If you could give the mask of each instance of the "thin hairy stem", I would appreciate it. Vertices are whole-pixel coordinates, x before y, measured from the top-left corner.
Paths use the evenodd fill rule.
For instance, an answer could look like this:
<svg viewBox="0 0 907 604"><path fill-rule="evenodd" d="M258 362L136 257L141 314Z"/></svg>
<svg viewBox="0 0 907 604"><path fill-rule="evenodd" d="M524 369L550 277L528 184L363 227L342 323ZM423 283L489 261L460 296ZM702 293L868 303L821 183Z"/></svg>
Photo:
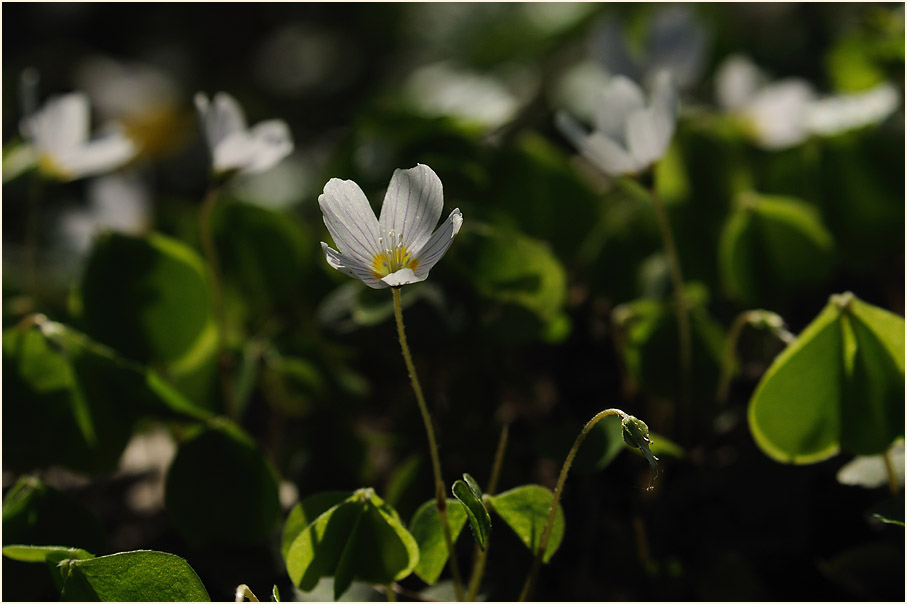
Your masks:
<svg viewBox="0 0 907 604"><path fill-rule="evenodd" d="M566 458L557 481L551 507L549 511L547 522L533 560L532 566L518 601L527 601L533 589L541 563L549 542L564 485L570 468L581 445L593 427L601 420L608 416L617 415L622 417L626 415L622 410L611 408L600 412L588 421L576 439Z"/></svg>
<svg viewBox="0 0 907 604"><path fill-rule="evenodd" d="M474 564L465 601L474 601L478 591L484 573L491 536L487 535L484 550L476 544L474 556ZM507 443L509 432L509 424L505 423L501 431L492 468L491 476L485 492L489 496L493 496L496 491Z"/></svg>
<svg viewBox="0 0 907 604"><path fill-rule="evenodd" d="M206 194L200 212L200 232L202 247L211 275L212 296L217 330L218 363L222 394L228 415L234 419L238 419L239 411L235 403L234 390L232 386L232 361L229 355L227 337L227 323L225 305L222 284L222 277L219 260L213 236L212 217L218 199L220 187L212 185Z"/></svg>
<svg viewBox="0 0 907 604"><path fill-rule="evenodd" d="M463 600L463 588L458 565L455 555L447 514L447 502L436 441L433 427L423 393L415 368L408 345L403 322L400 288L392 288L395 318L400 346L423 421L427 436L435 481L435 501L441 522L448 554L456 597L459 602Z"/></svg>

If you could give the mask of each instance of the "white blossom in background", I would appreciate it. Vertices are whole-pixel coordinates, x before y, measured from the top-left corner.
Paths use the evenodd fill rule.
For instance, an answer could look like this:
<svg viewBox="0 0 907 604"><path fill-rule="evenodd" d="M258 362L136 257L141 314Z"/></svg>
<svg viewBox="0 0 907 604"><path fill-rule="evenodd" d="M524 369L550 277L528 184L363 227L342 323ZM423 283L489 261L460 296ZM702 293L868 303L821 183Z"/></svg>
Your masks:
<svg viewBox="0 0 907 604"><path fill-rule="evenodd" d="M85 90L99 116L120 123L127 135L140 146L142 154L154 157L170 153L189 137L185 123L184 92L171 74L152 65L140 62L126 62L104 56L91 56L80 62L75 71L75 79L80 89Z"/></svg>
<svg viewBox="0 0 907 604"><path fill-rule="evenodd" d="M319 201L325 223L338 249L332 248L322 241L322 247L329 265L347 275L358 279L374 289L397 287L426 280L431 269L446 252L463 223L460 209L454 209L442 225L432 232L440 217L443 204L442 184L437 175L427 165L419 164L413 169L395 169L377 219L365 195L355 182L333 178L325 186Z"/></svg>
<svg viewBox="0 0 907 604"><path fill-rule="evenodd" d="M812 135L829 136L881 122L896 110L900 102L899 95L894 87L886 83L866 92L819 97L807 81L799 78L788 78L770 83L763 72L747 58L740 55L732 55L725 60L717 70L715 78L716 96L720 106L728 112L737 115L745 124L746 129L758 145L769 150L778 150L801 144Z"/></svg>
<svg viewBox="0 0 907 604"><path fill-rule="evenodd" d="M499 127L511 120L532 95L538 84L537 79L530 70L512 70L506 74L492 75L458 67L446 62L439 62L417 68L404 83L404 93L417 111L429 117L447 115L478 123L487 128Z"/></svg>
<svg viewBox="0 0 907 604"><path fill-rule="evenodd" d="M591 56L611 74L624 76L647 85L652 85L657 74L663 71L670 71L676 88L686 90L698 81L704 68L709 39L708 31L698 18L694 10L685 5L669 5L655 9L647 21L641 53L633 52L624 33L626 25L612 19L605 20L592 31L589 42Z"/></svg>
<svg viewBox="0 0 907 604"><path fill-rule="evenodd" d="M80 256L88 252L98 234L104 231L113 231L137 235L146 232L151 224L151 204L150 191L138 175L130 173L117 173L101 176L88 182L87 190L88 206L83 208L69 208L61 212L58 229L59 240L65 249Z"/></svg>
<svg viewBox="0 0 907 604"><path fill-rule="evenodd" d="M206 95L199 93L195 96L195 104L198 111L211 155L213 171L218 175L233 172L257 173L268 170L292 152L294 148L292 137L286 122L276 119L260 122L251 128L247 127L246 120L242 109L236 100L227 93L218 92L210 102Z"/></svg>
<svg viewBox="0 0 907 604"><path fill-rule="evenodd" d="M601 92L596 111L593 132L588 132L566 113L560 112L557 116L557 124L561 131L577 148L581 154L607 174L613 176L638 173L646 169L663 156L669 145L675 131L677 108L677 98L670 74L661 71L655 79L651 98L648 102L643 92L636 83L623 76L612 77Z"/></svg>
<svg viewBox="0 0 907 604"><path fill-rule="evenodd" d="M20 130L26 141L31 160L47 176L64 181L105 173L120 167L131 160L139 149L115 126L107 126L97 138L90 138L90 107L88 98L84 93L75 92L50 98L40 109L22 120Z"/></svg>
<svg viewBox="0 0 907 604"><path fill-rule="evenodd" d="M820 99L812 104L808 109L806 117L808 129L815 134L828 136L878 123L882 121L895 112L900 104L900 95L893 84L885 82L867 91L838 95Z"/></svg>

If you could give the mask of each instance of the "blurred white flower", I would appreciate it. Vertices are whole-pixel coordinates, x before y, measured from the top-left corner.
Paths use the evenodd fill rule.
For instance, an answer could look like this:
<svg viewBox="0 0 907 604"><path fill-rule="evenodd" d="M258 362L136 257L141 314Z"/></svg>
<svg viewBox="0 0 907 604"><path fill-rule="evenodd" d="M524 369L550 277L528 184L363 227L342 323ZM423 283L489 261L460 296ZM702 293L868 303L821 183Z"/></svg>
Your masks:
<svg viewBox="0 0 907 604"><path fill-rule="evenodd" d="M675 86L682 90L689 88L699 79L705 62L705 55L708 44L708 32L691 8L683 5L671 5L657 8L646 23L645 39L641 54L632 52L624 34L622 24L609 19L593 30L590 40L591 54L612 74L625 76L650 86L659 72L665 70L671 73Z"/></svg>
<svg viewBox="0 0 907 604"><path fill-rule="evenodd" d="M90 108L88 98L84 93L75 92L50 98L40 109L22 121L20 129L27 142L33 161L45 175L64 181L72 180L111 171L125 164L135 156L137 148L117 127L109 126L99 138L89 139Z"/></svg>
<svg viewBox="0 0 907 604"><path fill-rule="evenodd" d="M92 180L88 183L87 194L89 204L87 208L69 209L61 213L59 228L60 241L67 250L76 252L78 256L87 252L100 232L110 230L131 234L141 234L149 228L151 221L151 203L149 191L140 178L134 174L123 173L106 175Z"/></svg>
<svg viewBox="0 0 907 604"><path fill-rule="evenodd" d="M809 107L806 118L809 131L821 135L832 135L881 122L893 113L900 105L900 95L894 86L887 82L863 92L839 95L818 100Z"/></svg>
<svg viewBox="0 0 907 604"><path fill-rule="evenodd" d="M676 122L677 100L670 74L661 71L655 79L651 100L648 105L642 90L632 81L622 76L614 76L602 91L595 116L595 129L589 134L568 114L561 112L557 115L557 123L562 132L577 148L583 156L609 175L614 176L641 172L663 156L667 149L673 136Z"/></svg>
<svg viewBox="0 0 907 604"><path fill-rule="evenodd" d="M890 115L897 107L900 99L894 87L887 83L865 92L819 98L808 82L798 78L788 78L770 83L760 69L744 56L732 55L725 60L718 69L715 76L716 96L719 103L725 110L738 116L745 124L746 129L758 145L769 150L783 149L801 144L811 135L829 136L880 122Z"/></svg>
<svg viewBox="0 0 907 604"><path fill-rule="evenodd" d="M439 62L424 66L414 71L405 84L404 91L412 104L421 113L428 116L448 115L479 123L488 128L498 127L510 121L531 96L537 86L537 79L529 69L511 69L499 75L491 75L461 68L445 62Z"/></svg>
<svg viewBox="0 0 907 604"><path fill-rule="evenodd" d="M276 119L260 122L251 128L247 127L245 117L241 107L235 99L227 93L221 92L215 94L212 103L202 92L195 95L195 103L198 110L212 158L213 171L218 175L236 171L241 172L256 173L268 170L293 151L294 146L291 134L285 121Z"/></svg>
<svg viewBox="0 0 907 604"><path fill-rule="evenodd" d="M329 265L347 275L358 279L374 289L397 287L426 280L430 270L446 252L463 223L460 209L454 209L440 228L432 232L440 216L443 203L442 184L437 175L427 165L419 164L415 168L395 170L386 193L380 216L377 220L365 195L355 182L333 178L327 183L319 200L325 224L340 252L322 242L322 247Z"/></svg>
<svg viewBox="0 0 907 604"><path fill-rule="evenodd" d="M81 62L76 69L75 77L79 87L86 91L100 116L121 123L125 133L140 146L142 154L154 156L170 153L188 138L187 115L182 104L183 92L170 74L153 66L138 62L122 62L105 56L92 56Z"/></svg>

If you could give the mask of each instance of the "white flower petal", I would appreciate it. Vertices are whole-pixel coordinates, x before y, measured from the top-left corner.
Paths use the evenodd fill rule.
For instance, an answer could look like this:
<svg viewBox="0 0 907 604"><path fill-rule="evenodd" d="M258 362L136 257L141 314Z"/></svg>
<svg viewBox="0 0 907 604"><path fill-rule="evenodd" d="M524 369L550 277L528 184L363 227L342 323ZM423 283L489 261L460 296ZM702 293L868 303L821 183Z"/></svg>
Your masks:
<svg viewBox="0 0 907 604"><path fill-rule="evenodd" d="M366 265L351 257L343 254L334 249L329 246L325 242L321 242L322 248L325 254L326 260L330 266L346 275L360 280L370 287L377 289L381 289L389 286L376 277L370 266Z"/></svg>
<svg viewBox="0 0 907 604"><path fill-rule="evenodd" d="M230 94L219 92L213 97L213 104L209 103L207 98L203 93L196 94L195 103L202 121L205 134L209 147L212 151L216 149L218 145L232 134L246 130L246 122L242 109L237 101Z"/></svg>
<svg viewBox="0 0 907 604"><path fill-rule="evenodd" d="M635 159L640 169L644 168L662 157L666 150L673 134L674 122L666 113L653 107L634 113L629 119L627 125L627 138L629 152Z"/></svg>
<svg viewBox="0 0 907 604"><path fill-rule="evenodd" d="M82 93L77 92L50 98L38 112L26 120L23 125L23 132L40 152L55 154L77 147L86 141L89 136L90 107L88 97Z"/></svg>
<svg viewBox="0 0 907 604"><path fill-rule="evenodd" d="M897 109L900 99L897 89L888 82L867 91L851 94L839 95L817 101L808 108L806 116L808 128L813 132L823 135L832 135L881 122Z"/></svg>
<svg viewBox="0 0 907 604"><path fill-rule="evenodd" d="M241 170L254 161L253 140L247 131L238 131L227 136L212 149L212 165L215 172L220 173L235 170Z"/></svg>
<svg viewBox="0 0 907 604"><path fill-rule="evenodd" d="M668 119L672 121L672 134L673 132L673 123L676 119L678 102L676 88L672 74L668 71L662 70L657 73L654 79L651 98L651 107L660 112Z"/></svg>
<svg viewBox="0 0 907 604"><path fill-rule="evenodd" d="M414 273L419 281L427 278L429 271L444 255L461 227L463 219L460 210L456 207L445 221L431 236L424 247L415 252L417 263Z"/></svg>
<svg viewBox="0 0 907 604"><path fill-rule="evenodd" d="M392 229L397 235L402 235L402 245L412 253L418 251L431 236L432 230L437 224L443 205L443 194L441 180L431 168L423 164L419 164L411 169L396 169L392 177L381 210L379 221L381 235L385 238Z"/></svg>
<svg viewBox="0 0 907 604"><path fill-rule="evenodd" d="M132 159L138 150L133 142L121 134L117 133L90 141L76 148L72 148L53 156L52 159L57 168L61 170L71 179L103 173L120 167Z"/></svg>
<svg viewBox="0 0 907 604"><path fill-rule="evenodd" d="M637 161L628 151L613 140L599 132L595 132L583 141L579 149L583 156L607 174L613 176L638 172L640 167Z"/></svg>
<svg viewBox="0 0 907 604"><path fill-rule="evenodd" d="M715 79L715 92L719 103L725 110L736 110L742 108L755 94L761 83L762 76L758 68L748 59L741 55L733 55L725 59L716 72Z"/></svg>
<svg viewBox="0 0 907 604"><path fill-rule="evenodd" d="M809 134L806 128L806 113L809 105L813 102L814 96L812 89L806 81L797 79L786 79L762 88L747 106L744 114L750 121L755 131L758 142L767 149L779 149L796 145L802 143Z"/></svg>
<svg viewBox="0 0 907 604"><path fill-rule="evenodd" d="M392 287L397 287L422 281L424 281L428 276L427 271L418 275L410 268L405 268L399 270L384 277L380 280L385 284Z"/></svg>
<svg viewBox="0 0 907 604"><path fill-rule="evenodd" d="M643 93L639 86L631 80L623 76L614 76L602 92L596 116L595 128L599 131L620 143L624 143L625 125L626 121L631 114L645 106L645 101Z"/></svg>
<svg viewBox="0 0 907 604"><path fill-rule="evenodd" d="M323 193L318 199L325 223L336 245L343 254L367 266L373 262L375 255L383 251L378 243L379 233L378 221L365 195L355 181L333 178L325 185Z"/></svg>
<svg viewBox="0 0 907 604"><path fill-rule="evenodd" d="M555 116L555 125L564 137L568 139L572 145L578 149L582 147L589 134L571 115L563 111L558 111Z"/></svg>
<svg viewBox="0 0 907 604"><path fill-rule="evenodd" d="M258 173L270 169L293 151L294 145L288 125L282 120L275 119L262 122L253 127L249 132L251 140L251 160L243 170L247 172Z"/></svg>

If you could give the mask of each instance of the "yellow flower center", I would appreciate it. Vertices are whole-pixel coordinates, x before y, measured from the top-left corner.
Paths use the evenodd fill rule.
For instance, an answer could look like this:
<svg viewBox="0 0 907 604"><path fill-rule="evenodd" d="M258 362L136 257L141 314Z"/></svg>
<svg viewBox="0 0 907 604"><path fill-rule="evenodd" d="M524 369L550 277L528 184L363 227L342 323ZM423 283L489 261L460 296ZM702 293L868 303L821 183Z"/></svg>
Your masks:
<svg viewBox="0 0 907 604"><path fill-rule="evenodd" d="M388 233L387 239L380 237L378 242L384 251L375 255L372 266L373 272L376 278L380 279L397 271L407 268L415 270L418 265L418 261L411 256L409 251L402 243L402 235L397 235L393 230ZM387 244L388 240L390 243L389 247Z"/></svg>
<svg viewBox="0 0 907 604"><path fill-rule="evenodd" d="M38 169L44 174L49 177L57 180L66 181L72 179L73 175L69 172L63 169L55 159L49 153L41 153L38 159Z"/></svg>

